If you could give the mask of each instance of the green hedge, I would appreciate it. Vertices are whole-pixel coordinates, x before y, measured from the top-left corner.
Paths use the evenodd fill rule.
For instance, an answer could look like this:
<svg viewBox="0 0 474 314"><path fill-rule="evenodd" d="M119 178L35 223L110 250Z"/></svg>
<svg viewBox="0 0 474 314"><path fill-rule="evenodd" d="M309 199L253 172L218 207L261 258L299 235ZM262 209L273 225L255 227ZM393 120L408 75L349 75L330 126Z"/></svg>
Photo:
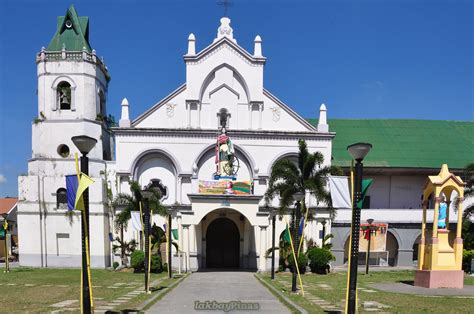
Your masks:
<svg viewBox="0 0 474 314"><path fill-rule="evenodd" d="M145 255L144 251L140 250L136 250L132 252L131 257L131 266L134 270L134 272L144 272L144 265Z"/></svg>
<svg viewBox="0 0 474 314"><path fill-rule="evenodd" d="M144 272L144 268L145 254L143 251L139 250L135 250L131 255L131 266L134 270L134 272ZM163 269L161 258L159 255L151 255L151 259L150 272L155 273L160 273L164 270Z"/></svg>
<svg viewBox="0 0 474 314"><path fill-rule="evenodd" d="M308 259L305 254L301 254L301 252L298 257L298 266L300 274L304 274L306 271L306 267L308 264ZM291 271L293 271L294 265L294 259L293 255L290 255L289 260L289 267Z"/></svg>
<svg viewBox="0 0 474 314"><path fill-rule="evenodd" d="M312 273L327 274L330 268L329 263L336 259L329 250L316 247L314 247L308 250L309 265Z"/></svg>
<svg viewBox="0 0 474 314"><path fill-rule="evenodd" d="M465 272L470 272L474 271L471 269L471 260L474 259L474 250L463 250L463 263L462 267Z"/></svg>

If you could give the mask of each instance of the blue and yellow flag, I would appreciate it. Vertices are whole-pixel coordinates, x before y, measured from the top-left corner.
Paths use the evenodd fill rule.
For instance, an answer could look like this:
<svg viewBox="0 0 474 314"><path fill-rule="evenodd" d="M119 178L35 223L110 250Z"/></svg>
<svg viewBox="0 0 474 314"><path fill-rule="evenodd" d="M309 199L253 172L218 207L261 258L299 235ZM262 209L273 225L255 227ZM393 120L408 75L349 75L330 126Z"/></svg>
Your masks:
<svg viewBox="0 0 474 314"><path fill-rule="evenodd" d="M67 198L68 210L84 210L83 194L86 188L90 186L94 181L88 176L81 172L79 182L77 175L70 175L66 176L66 182Z"/></svg>

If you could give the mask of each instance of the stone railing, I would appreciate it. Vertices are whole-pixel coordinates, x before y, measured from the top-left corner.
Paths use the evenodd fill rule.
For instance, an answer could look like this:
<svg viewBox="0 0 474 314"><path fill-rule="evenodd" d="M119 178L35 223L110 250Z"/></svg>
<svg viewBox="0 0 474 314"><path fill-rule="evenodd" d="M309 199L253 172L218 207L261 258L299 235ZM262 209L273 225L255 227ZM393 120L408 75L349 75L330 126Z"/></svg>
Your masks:
<svg viewBox="0 0 474 314"><path fill-rule="evenodd" d="M83 61L95 64L100 67L106 76L109 81L110 76L108 70L103 60L96 55L96 51L88 52L85 48L81 51L68 51L63 48L61 51L48 51L43 47L36 57L36 63L47 61L74 61L78 62Z"/></svg>

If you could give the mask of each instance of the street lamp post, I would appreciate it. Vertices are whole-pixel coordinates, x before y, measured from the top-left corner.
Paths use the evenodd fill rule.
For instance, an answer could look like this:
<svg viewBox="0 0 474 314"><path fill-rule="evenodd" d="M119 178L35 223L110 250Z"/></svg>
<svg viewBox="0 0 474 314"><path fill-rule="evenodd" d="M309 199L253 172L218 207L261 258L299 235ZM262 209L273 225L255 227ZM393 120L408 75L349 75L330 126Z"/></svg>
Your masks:
<svg viewBox="0 0 474 314"><path fill-rule="evenodd" d="M168 215L168 226L167 230L168 236L168 244L167 242L168 248L168 277L171 278L172 278L172 217L170 212Z"/></svg>
<svg viewBox="0 0 474 314"><path fill-rule="evenodd" d="M143 199L143 206L144 204L143 213L144 233L144 237L145 243L144 242L145 253L144 265L145 275L145 291L147 294L150 293L149 281L150 265L150 212L149 199L152 197L153 193L148 187L141 191Z"/></svg>
<svg viewBox="0 0 474 314"><path fill-rule="evenodd" d="M372 224L374 220L375 219L367 219L367 221L369 224L368 245L366 259L366 267L365 274L367 275L369 272L370 254L371 242L372 227Z"/></svg>
<svg viewBox="0 0 474 314"><path fill-rule="evenodd" d="M325 219L321 221L322 227L322 241L324 244L324 241L326 233L326 221Z"/></svg>
<svg viewBox="0 0 474 314"><path fill-rule="evenodd" d="M276 215L274 211L272 214L272 247L271 266L271 279L274 279L275 277L275 235Z"/></svg>
<svg viewBox="0 0 474 314"><path fill-rule="evenodd" d="M82 253L82 301L82 306L81 308L83 313L89 313L93 312L91 293L91 289L90 285L91 281L89 269L90 248L89 229L89 191L87 187L82 195L83 195L84 209L82 216L81 223ZM83 135L81 136L75 136L71 138L74 144L82 154L80 158L80 164L81 172L88 176L88 159L87 155L97 143L97 140L88 136Z"/></svg>
<svg viewBox="0 0 474 314"><path fill-rule="evenodd" d="M4 234L5 252L5 268L4 272L7 273L10 271L9 262L9 245L8 231L8 219L7 221L8 216L9 215L5 214L2 216L4 217L3 226Z"/></svg>
<svg viewBox="0 0 474 314"><path fill-rule="evenodd" d="M293 268L292 281L292 292L297 292L297 277L298 257L298 251L297 253L299 242L299 237L298 228L301 217L301 202L305 196L304 192L296 192L293 196L293 198L296 202L296 207L293 213L293 240L294 238L293 248L295 251L295 264Z"/></svg>
<svg viewBox="0 0 474 314"><path fill-rule="evenodd" d="M361 208L358 204L362 197L362 186L363 166L362 162L365 157L372 147L372 145L367 143L355 143L347 147L347 149L356 162L355 169L355 180L354 187L352 220L351 235L351 250L349 270L349 291L348 298L349 298L347 306L348 313L356 313L357 276L359 245L360 221Z"/></svg>

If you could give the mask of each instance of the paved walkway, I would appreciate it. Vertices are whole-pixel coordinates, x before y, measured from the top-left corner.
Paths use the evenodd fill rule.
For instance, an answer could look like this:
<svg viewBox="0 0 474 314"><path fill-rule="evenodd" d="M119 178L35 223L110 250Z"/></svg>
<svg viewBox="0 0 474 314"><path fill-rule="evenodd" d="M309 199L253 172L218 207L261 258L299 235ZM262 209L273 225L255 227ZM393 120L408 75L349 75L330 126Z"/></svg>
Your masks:
<svg viewBox="0 0 474 314"><path fill-rule="evenodd" d="M230 307L239 305L242 307L248 306L249 309L258 304L258 310L239 310L235 309L231 312L238 313L290 313L290 311L271 294L266 287L259 283L252 272L237 272L224 271L220 272L203 272L193 273L182 282L147 311L147 313L225 313L224 306ZM205 310L213 307L220 310ZM194 310L196 305L199 310ZM222 304L229 302L228 305Z"/></svg>

